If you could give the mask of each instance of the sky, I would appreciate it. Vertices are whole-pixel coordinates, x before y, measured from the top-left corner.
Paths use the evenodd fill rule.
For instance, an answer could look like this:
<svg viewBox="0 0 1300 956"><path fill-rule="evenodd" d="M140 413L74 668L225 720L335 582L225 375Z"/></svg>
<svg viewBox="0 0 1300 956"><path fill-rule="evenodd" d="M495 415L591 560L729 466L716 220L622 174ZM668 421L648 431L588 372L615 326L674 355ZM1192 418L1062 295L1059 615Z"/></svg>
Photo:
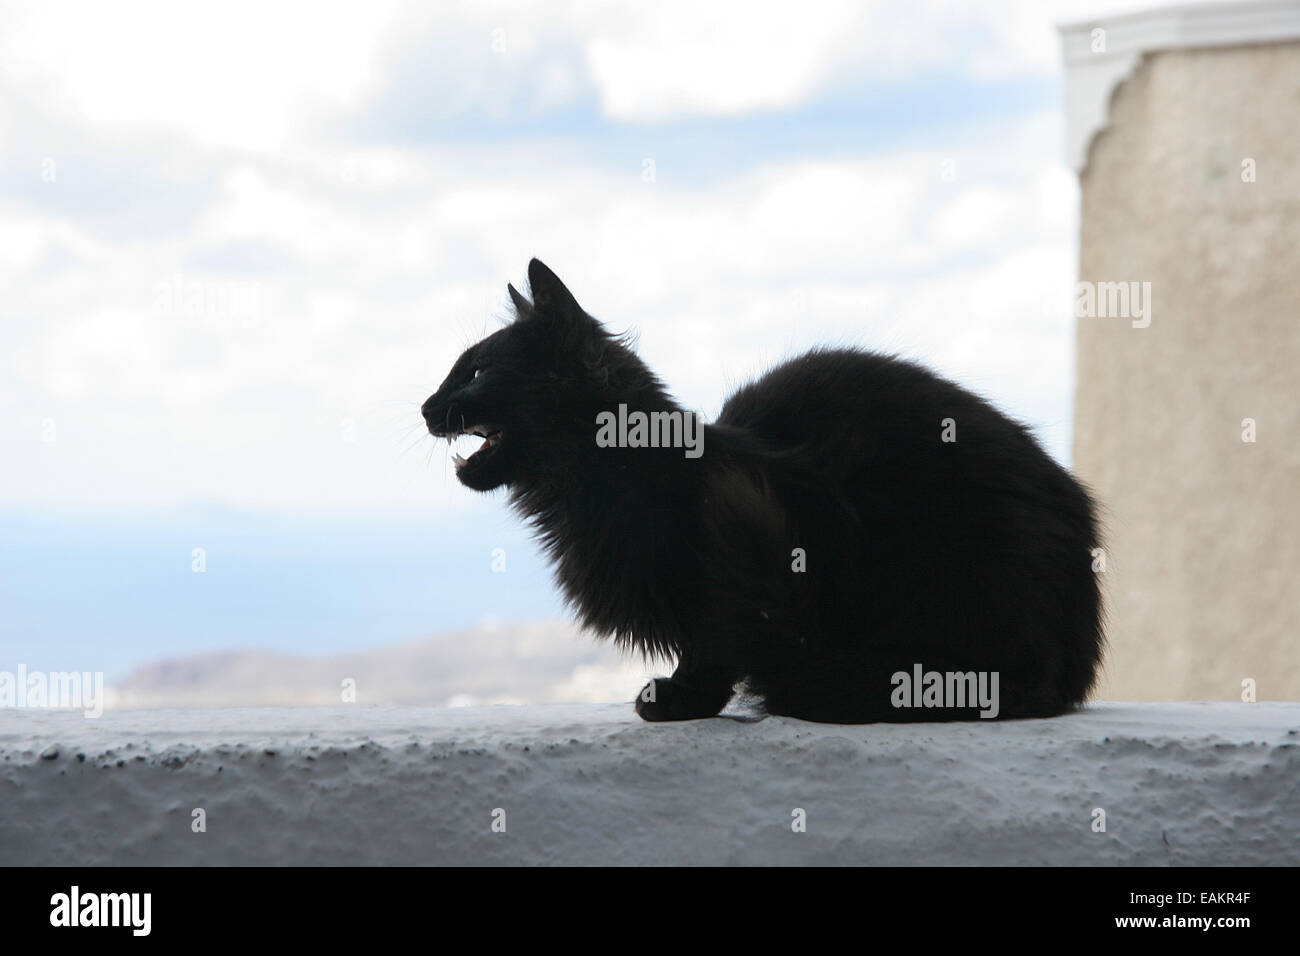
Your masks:
<svg viewBox="0 0 1300 956"><path fill-rule="evenodd" d="M103 669L114 675L155 657L242 645L300 653L348 650L425 636L491 618L532 621L562 614L542 560L498 498L478 498L455 483L447 451L425 434L417 410L463 348L507 318L505 283L523 284L528 259L541 257L611 329L636 331L640 352L685 405L713 417L729 391L780 359L817 343L853 344L916 358L972 388L1033 427L1053 456L1069 462L1078 186L1064 159L1063 75L1056 24L1117 7L1086 2L738 3L370 3L0 3L0 461L0 667ZM512 556L507 587L483 578L496 547Z"/></svg>

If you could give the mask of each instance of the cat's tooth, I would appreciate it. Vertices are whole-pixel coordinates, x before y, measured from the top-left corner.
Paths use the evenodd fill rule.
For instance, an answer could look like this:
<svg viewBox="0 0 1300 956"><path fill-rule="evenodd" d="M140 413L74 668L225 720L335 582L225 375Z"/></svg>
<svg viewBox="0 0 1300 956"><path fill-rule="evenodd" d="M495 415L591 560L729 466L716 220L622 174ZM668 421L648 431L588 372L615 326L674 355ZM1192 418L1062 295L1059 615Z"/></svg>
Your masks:
<svg viewBox="0 0 1300 956"><path fill-rule="evenodd" d="M453 460L456 468L460 468L464 466L467 460L458 454L453 454Z"/></svg>

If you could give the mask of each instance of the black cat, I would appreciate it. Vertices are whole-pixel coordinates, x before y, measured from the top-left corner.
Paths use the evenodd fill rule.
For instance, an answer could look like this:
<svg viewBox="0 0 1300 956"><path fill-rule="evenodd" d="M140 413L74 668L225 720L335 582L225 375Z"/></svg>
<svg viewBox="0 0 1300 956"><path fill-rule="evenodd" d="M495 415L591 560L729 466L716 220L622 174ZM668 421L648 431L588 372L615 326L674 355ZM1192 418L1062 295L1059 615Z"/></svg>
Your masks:
<svg viewBox="0 0 1300 956"><path fill-rule="evenodd" d="M1103 645L1098 582L1091 566L1099 536L1089 495L1018 425L976 396L912 363L852 349L816 350L786 362L730 396L716 422L701 428L630 348L586 313L549 268L534 259L529 266L532 303L510 286L517 320L466 350L421 411L434 436L481 435L483 448L456 465L459 481L477 491L507 487L512 506L531 523L554 563L565 597L589 629L645 654L678 661L673 677L650 682L635 707L647 721L698 718L718 714L742 680L771 713L833 723L1053 716L1082 703L1093 685Z"/></svg>

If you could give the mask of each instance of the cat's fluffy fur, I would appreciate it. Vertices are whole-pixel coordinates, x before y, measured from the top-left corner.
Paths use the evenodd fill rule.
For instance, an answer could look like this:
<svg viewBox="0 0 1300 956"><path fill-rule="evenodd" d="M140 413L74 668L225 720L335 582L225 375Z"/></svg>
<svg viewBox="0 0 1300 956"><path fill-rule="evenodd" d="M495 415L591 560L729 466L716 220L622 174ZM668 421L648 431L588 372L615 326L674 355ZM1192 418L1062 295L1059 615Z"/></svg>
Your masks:
<svg viewBox="0 0 1300 956"><path fill-rule="evenodd" d="M680 410L661 382L624 342L587 314L552 271L535 259L528 266L532 302L510 287L517 320L466 350L422 410L431 433L449 438L469 429L488 436L483 449L457 469L461 483L480 492L505 486L515 509L532 524L553 561L563 592L585 625L625 646L678 662L673 677L652 682L637 700L637 711L648 720L699 718L719 713L741 680L760 696L768 713L832 722L970 719L975 708L895 707L893 674L914 671L998 673L1001 718L1058 715L1083 701L1093 685L1103 646L1098 582L1091 566L1099 538L1092 503L1081 485L1042 450L1028 431L973 394L911 362L853 349L818 349L786 362L730 396L716 422L705 427L702 457L690 458L679 448L603 448L595 442L597 416L625 404L634 411Z"/></svg>

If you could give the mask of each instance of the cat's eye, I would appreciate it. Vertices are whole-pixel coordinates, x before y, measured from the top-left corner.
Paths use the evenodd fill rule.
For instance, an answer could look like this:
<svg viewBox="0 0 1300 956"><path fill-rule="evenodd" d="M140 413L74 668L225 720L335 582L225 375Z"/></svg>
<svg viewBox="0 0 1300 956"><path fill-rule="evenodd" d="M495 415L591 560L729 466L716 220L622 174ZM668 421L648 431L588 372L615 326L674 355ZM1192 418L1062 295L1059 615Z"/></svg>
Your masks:
<svg viewBox="0 0 1300 956"><path fill-rule="evenodd" d="M477 378L480 374L482 370L481 368L474 368L472 378Z"/></svg>

